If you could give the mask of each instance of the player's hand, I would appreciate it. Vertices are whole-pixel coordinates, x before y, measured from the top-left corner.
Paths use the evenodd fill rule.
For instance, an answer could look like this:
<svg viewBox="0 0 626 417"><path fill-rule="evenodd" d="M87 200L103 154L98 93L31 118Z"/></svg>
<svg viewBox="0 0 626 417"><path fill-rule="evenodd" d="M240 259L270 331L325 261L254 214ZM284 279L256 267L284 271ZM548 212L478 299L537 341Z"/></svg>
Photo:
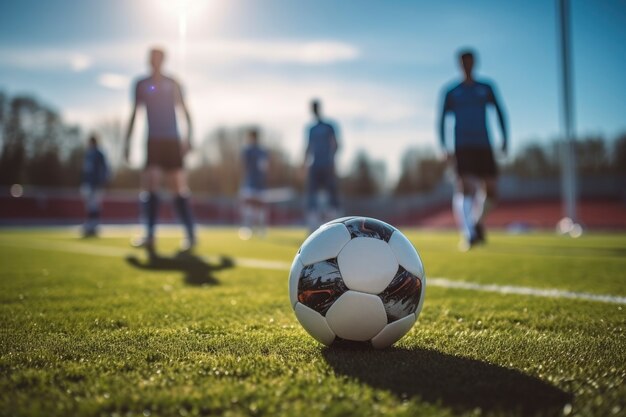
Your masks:
<svg viewBox="0 0 626 417"><path fill-rule="evenodd" d="M190 141L183 141L181 145L181 152L182 156L186 156L192 149Z"/></svg>
<svg viewBox="0 0 626 417"><path fill-rule="evenodd" d="M123 151L123 155L124 161L127 165L129 163L130 149L128 145L125 145Z"/></svg>
<svg viewBox="0 0 626 417"><path fill-rule="evenodd" d="M307 168L308 168L306 163L302 163L297 171L297 175L300 180L305 180L307 175Z"/></svg>

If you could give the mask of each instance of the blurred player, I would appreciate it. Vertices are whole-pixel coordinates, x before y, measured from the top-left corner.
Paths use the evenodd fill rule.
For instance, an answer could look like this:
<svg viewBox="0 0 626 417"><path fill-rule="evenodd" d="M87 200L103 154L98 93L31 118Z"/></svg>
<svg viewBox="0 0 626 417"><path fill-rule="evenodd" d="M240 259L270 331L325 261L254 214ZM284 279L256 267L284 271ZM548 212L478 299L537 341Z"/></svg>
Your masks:
<svg viewBox="0 0 626 417"><path fill-rule="evenodd" d="M131 137L137 109L143 105L146 109L148 123L147 160L142 179L142 190L140 197L146 225L146 233L144 238L134 242L134 246L146 248L151 256L155 252L155 228L158 215L159 201L158 193L163 176L174 195L174 207L185 229L186 237L181 246L182 251L191 251L196 243L194 224L190 207L190 192L183 167L183 158L191 148L191 138L192 128L190 115L184 101L181 88L178 82L162 73L162 66L165 55L162 49L154 48L149 54L150 75L136 82L134 94L134 103L125 142L124 155L128 162ZM182 141L179 134L176 116L176 109L182 110L186 118L187 132L186 136Z"/></svg>
<svg viewBox="0 0 626 417"><path fill-rule="evenodd" d="M266 232L267 212L267 205L264 199L264 193L266 186L266 176L269 165L267 150L260 146L257 129L251 129L248 134L248 143L242 151L242 166L244 170L243 180L240 195L242 226L239 232L240 239L248 240L254 232L260 236L264 236Z"/></svg>
<svg viewBox="0 0 626 417"><path fill-rule="evenodd" d="M459 58L464 77L463 81L450 88L445 94L440 120L440 139L444 154L448 160L452 160L452 154L447 150L445 134L445 116L450 113L454 115L455 125L454 159L456 163L457 183L456 190L453 200L453 210L464 239L461 249L468 249L476 244L485 242L485 233L483 220L488 212L493 206L497 197L496 192L497 169L487 128L487 118L486 111L487 105L493 105L497 113L502 133L502 152L506 155L508 143L507 127L503 110L497 99L493 87L489 83L473 78L474 54L472 50L464 50L459 53Z"/></svg>
<svg viewBox="0 0 626 417"><path fill-rule="evenodd" d="M109 179L109 170L106 158L104 154L98 145L98 140L96 135L92 134L89 138L87 151L85 151L81 177L81 185L80 189L85 203L87 217L83 226L83 237L92 237L97 235L97 230L100 221L102 198L104 192L104 188Z"/></svg>
<svg viewBox="0 0 626 417"><path fill-rule="evenodd" d="M335 128L328 122L321 119L321 103L315 99L311 103L311 110L316 120L308 130L308 140L305 153L305 164L308 168L307 201L307 224L311 233L326 219L330 220L338 216L339 205L338 198L337 181L335 169L335 156L338 149L338 143ZM325 214L319 209L318 195L321 190L327 192L329 208Z"/></svg>

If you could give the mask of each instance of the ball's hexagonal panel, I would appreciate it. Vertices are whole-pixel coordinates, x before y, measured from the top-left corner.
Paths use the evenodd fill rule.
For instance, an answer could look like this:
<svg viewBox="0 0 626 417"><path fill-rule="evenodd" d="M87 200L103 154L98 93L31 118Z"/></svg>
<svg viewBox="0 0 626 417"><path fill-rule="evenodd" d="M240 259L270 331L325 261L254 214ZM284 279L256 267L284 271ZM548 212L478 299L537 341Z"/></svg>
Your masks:
<svg viewBox="0 0 626 417"><path fill-rule="evenodd" d="M297 318L300 323L309 334L321 343L329 346L335 338L335 335L329 326L326 320L322 315L300 303L297 303L294 310Z"/></svg>
<svg viewBox="0 0 626 417"><path fill-rule="evenodd" d="M388 322L390 323L403 318L416 311L422 297L422 283L420 279L400 266L394 278L384 291L379 294L385 308Z"/></svg>
<svg viewBox="0 0 626 417"><path fill-rule="evenodd" d="M300 251L300 259L304 266L329 259L336 258L341 250L351 239L350 234L342 222L337 224L325 225L321 227L308 237L302 245Z"/></svg>
<svg viewBox="0 0 626 417"><path fill-rule="evenodd" d="M383 240L386 242L389 240L396 229L392 226L379 220L366 217L355 217L355 218L344 221L345 226L349 231L352 238L363 237L368 237Z"/></svg>
<svg viewBox="0 0 626 417"><path fill-rule="evenodd" d="M374 238L367 238L359 237L351 240L344 247L337 258L340 272L346 285L349 289L373 294L377 294L383 291L387 287L394 277L398 269L398 263L395 256L387 242Z"/></svg>
<svg viewBox="0 0 626 417"><path fill-rule="evenodd" d="M423 264L416 249L406 237L406 236L399 231L395 231L392 235L388 242L400 265L406 270L420 278L424 278L424 271Z"/></svg>
<svg viewBox="0 0 626 417"><path fill-rule="evenodd" d="M297 292L297 300L301 303L323 315L325 315L328 310L335 301L344 293L348 290L341 276L336 258L311 264L302 268L298 281Z"/></svg>
<svg viewBox="0 0 626 417"><path fill-rule="evenodd" d="M326 321L334 333L339 337L346 340L355 341L365 341L369 340L380 332L387 324L387 320L385 311L382 302L378 296L352 291L347 291L331 306L326 315Z"/></svg>
<svg viewBox="0 0 626 417"><path fill-rule="evenodd" d="M410 315L387 325L376 336L372 338L371 342L373 347L379 349L390 346L404 336L412 327L416 320L416 316L413 314Z"/></svg>
<svg viewBox="0 0 626 417"><path fill-rule="evenodd" d="M298 283L300 278L301 272L304 266L300 260L300 256L299 254L295 257L291 266L289 278L289 293L290 301L292 308L295 308L295 305L298 299Z"/></svg>

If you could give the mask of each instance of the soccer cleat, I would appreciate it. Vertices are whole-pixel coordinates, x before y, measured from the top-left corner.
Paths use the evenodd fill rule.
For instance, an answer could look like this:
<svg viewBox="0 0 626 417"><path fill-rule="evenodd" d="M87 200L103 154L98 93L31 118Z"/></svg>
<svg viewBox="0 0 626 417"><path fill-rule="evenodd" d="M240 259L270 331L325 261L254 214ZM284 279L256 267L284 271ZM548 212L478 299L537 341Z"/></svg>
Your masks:
<svg viewBox="0 0 626 417"><path fill-rule="evenodd" d="M475 236L473 240L474 240L474 244L482 244L486 243L486 237L484 225L480 222L479 222L474 225Z"/></svg>
<svg viewBox="0 0 626 417"><path fill-rule="evenodd" d="M471 248L472 246L470 242L465 239L461 239L458 243L457 246L459 251L462 252L468 252Z"/></svg>
<svg viewBox="0 0 626 417"><path fill-rule="evenodd" d="M484 242L479 240L477 236L474 236L468 240L466 239L461 239L458 244L458 247L459 251L463 252L467 252L473 248Z"/></svg>
<svg viewBox="0 0 626 417"><path fill-rule="evenodd" d="M196 244L195 240L185 239L181 242L180 247L180 253L191 253L194 249L196 245Z"/></svg>
<svg viewBox="0 0 626 417"><path fill-rule="evenodd" d="M250 240L253 234L253 232L251 228L247 227L240 227L238 231L238 235L240 239L245 241Z"/></svg>
<svg viewBox="0 0 626 417"><path fill-rule="evenodd" d="M148 250L149 251L154 251L154 247L155 247L153 239L145 237L139 238L141 237L134 237L136 238L132 238L130 243L132 247L137 248L143 248Z"/></svg>
<svg viewBox="0 0 626 417"><path fill-rule="evenodd" d="M87 228L83 230L82 235L83 238L88 238L97 237L98 235L97 229L93 228Z"/></svg>

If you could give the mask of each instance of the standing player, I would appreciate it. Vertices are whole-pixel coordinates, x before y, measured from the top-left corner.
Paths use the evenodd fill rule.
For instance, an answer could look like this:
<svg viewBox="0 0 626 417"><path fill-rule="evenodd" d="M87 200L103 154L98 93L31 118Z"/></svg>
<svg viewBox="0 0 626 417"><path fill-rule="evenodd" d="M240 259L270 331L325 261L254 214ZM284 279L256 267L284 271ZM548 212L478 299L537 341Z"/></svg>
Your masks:
<svg viewBox="0 0 626 417"><path fill-rule="evenodd" d="M83 227L83 237L92 237L97 235L97 229L99 225L100 219L102 199L104 188L109 179L109 170L105 155L98 146L98 140L96 135L92 134L89 138L88 148L85 152L81 176L81 193L85 203L87 218Z"/></svg>
<svg viewBox="0 0 626 417"><path fill-rule="evenodd" d="M248 143L244 148L241 155L244 172L242 186L240 192L241 211L242 223L239 233L240 238L246 240L250 238L254 232L262 236L266 234L267 209L263 194L266 186L266 174L269 167L267 150L260 146L257 129L251 129L248 134Z"/></svg>
<svg viewBox="0 0 626 417"><path fill-rule="evenodd" d="M445 95L440 120L440 139L444 154L448 160L452 159L446 145L445 130L445 120L448 112L455 116L455 131L454 158L456 162L457 186L453 201L453 209L457 222L465 240L462 244L462 249L468 249L476 244L485 242L483 219L495 202L496 192L497 169L487 128L487 118L486 111L487 105L493 105L497 113L502 135L502 152L506 154L508 142L507 129L504 113L497 99L493 87L489 83L476 80L473 76L474 54L472 50L464 50L459 53L460 64L464 75L463 81L448 90Z"/></svg>
<svg viewBox="0 0 626 417"><path fill-rule="evenodd" d="M129 156L130 140L138 107L145 106L148 123L147 160L142 179L143 184L140 199L146 224L146 234L143 239L133 242L134 246L145 247L152 256L155 252L155 226L158 215L159 199L158 193L163 175L174 194L174 207L186 231L186 237L181 246L182 251L191 251L196 243L193 220L189 204L190 194L183 166L183 157L191 148L191 135L192 129L190 116L184 101L180 85L173 79L161 73L165 55L162 49L154 48L149 52L150 75L136 82L134 104L125 141L124 154L127 161ZM187 133L185 139L181 140L178 130L176 115L177 108L183 111L186 119Z"/></svg>
<svg viewBox="0 0 626 417"><path fill-rule="evenodd" d="M307 223L311 232L315 230L325 218L331 219L337 217L339 208L336 173L335 168L335 156L338 149L338 143L335 128L328 122L321 119L321 103L315 99L311 103L311 108L315 121L308 131L308 141L304 158L308 168L307 203ZM318 193L322 190L327 191L329 209L325 217L318 207Z"/></svg>

